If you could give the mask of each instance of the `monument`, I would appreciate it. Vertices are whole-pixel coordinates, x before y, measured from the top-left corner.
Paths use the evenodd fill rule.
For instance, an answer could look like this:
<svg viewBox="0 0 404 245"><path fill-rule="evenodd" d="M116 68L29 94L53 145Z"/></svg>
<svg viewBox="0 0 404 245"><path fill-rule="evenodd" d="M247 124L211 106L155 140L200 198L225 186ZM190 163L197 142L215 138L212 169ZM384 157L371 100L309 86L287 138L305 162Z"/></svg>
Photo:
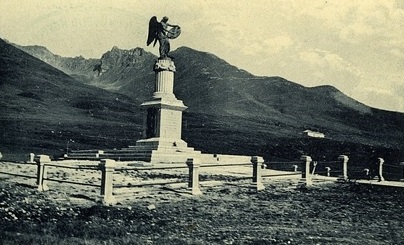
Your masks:
<svg viewBox="0 0 404 245"><path fill-rule="evenodd" d="M143 138L137 141L135 145L125 148L117 150L94 150L72 151L67 158L78 159L112 159L120 161L134 160L155 163L174 163L178 162L185 163L188 158L198 158L202 163L235 162L250 162L250 156L225 155L211 154L203 154L188 145L182 138L182 112L187 108L182 101L177 99L174 93L174 77L176 70L173 58L169 56L170 48L170 44L169 40L177 38L181 32L180 26L168 24L168 17L163 17L160 23L154 15L149 22L149 29L147 45L159 43L159 52L160 56L157 60L154 65L155 78L154 83L154 92L149 100L141 104L144 113L143 128Z"/></svg>
<svg viewBox="0 0 404 245"><path fill-rule="evenodd" d="M151 99L141 104L144 111L143 130L143 139L137 141L135 146L129 147L130 148L138 149L145 153L146 158L153 162L185 162L188 157L196 157L202 153L188 147L186 142L181 139L182 129L182 112L187 108L182 101L177 99L173 91L174 85L174 75L176 68L173 59L169 57L170 47L169 39L177 38L181 32L180 26L168 24L168 17L163 17L162 21L157 23L157 19L154 15L149 22L149 33L147 41L147 46L158 41L160 46L159 49L160 56L154 65L155 79L154 93Z"/></svg>
<svg viewBox="0 0 404 245"><path fill-rule="evenodd" d="M182 112L187 108L180 99L179 101L173 92L175 67L174 62L170 57L160 57L155 64L154 68L155 74L155 83L153 96L150 100L140 104L144 111L143 130L143 139L137 141L135 146L129 147L130 148L142 150L152 162L185 162L190 157L197 157L202 153L188 147L186 142L181 138L182 132Z"/></svg>
<svg viewBox="0 0 404 245"><path fill-rule="evenodd" d="M141 104L144 112L143 129L143 139L137 141L135 145L118 150L107 150L73 151L68 158L83 158L87 159L92 156L95 158L106 158L120 160L137 160L155 163L160 162L186 162L187 158L194 157L200 157L201 152L187 146L187 143L181 139L182 129L182 112L187 108L182 101L177 99L173 92L174 84L174 74L176 70L173 59L169 56L170 48L170 44L169 40L177 38L181 32L180 26L168 24L168 17L163 17L160 23L157 21L157 17L153 16L149 22L149 29L147 45L159 43L159 50L160 56L154 66L155 78L154 85L154 92L151 99Z"/></svg>

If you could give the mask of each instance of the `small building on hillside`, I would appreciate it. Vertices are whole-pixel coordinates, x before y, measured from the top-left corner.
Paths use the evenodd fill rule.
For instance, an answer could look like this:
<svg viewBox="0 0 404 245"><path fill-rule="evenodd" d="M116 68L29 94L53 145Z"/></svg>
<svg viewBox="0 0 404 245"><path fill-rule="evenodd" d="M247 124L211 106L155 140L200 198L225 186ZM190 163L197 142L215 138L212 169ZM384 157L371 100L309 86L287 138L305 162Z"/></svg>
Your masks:
<svg viewBox="0 0 404 245"><path fill-rule="evenodd" d="M315 131L310 130L307 130L303 131L303 134L308 137L319 138L325 138L325 135L323 133Z"/></svg>

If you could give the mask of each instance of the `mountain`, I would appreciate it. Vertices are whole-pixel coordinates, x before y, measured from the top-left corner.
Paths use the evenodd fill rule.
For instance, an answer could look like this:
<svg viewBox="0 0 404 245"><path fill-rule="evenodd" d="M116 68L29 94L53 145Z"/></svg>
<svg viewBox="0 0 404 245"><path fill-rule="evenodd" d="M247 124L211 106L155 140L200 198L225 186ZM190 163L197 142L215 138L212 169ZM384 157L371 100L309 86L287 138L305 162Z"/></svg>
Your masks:
<svg viewBox="0 0 404 245"><path fill-rule="evenodd" d="M235 145L247 138L251 142L256 142L255 148L265 143L269 145L289 143L298 144L311 141L300 137L301 133L307 129L319 131L325 134L327 138L320 143L326 146L324 142L330 140L347 145L351 143L370 146L379 146L404 150L403 143L404 114L371 108L352 99L333 87L329 86L323 86L308 88L279 77L258 77L230 65L225 61L214 55L182 47L173 52L177 69L175 84L175 93L189 108L188 112L207 115L211 121L207 128L215 127L228 129L230 135L241 135L231 143ZM224 136L220 139L225 142L229 142L229 137ZM125 87L125 91L128 95L133 92ZM294 149L287 145L283 150Z"/></svg>
<svg viewBox="0 0 404 245"><path fill-rule="evenodd" d="M82 56L74 57L64 57L54 54L45 47L36 45L24 46L19 45L10 43L14 46L47 63L73 77L79 80L86 82L93 80L98 74L97 69L97 65L101 63L99 59L86 59Z"/></svg>
<svg viewBox="0 0 404 245"><path fill-rule="evenodd" d="M111 91L116 91L127 84L133 81L153 81L154 77L154 73L152 67L156 56L139 48L128 50L122 50L115 46L111 50L104 53L100 59L86 59L81 56L75 57L62 57L51 52L45 47L35 45L23 46L13 44L14 46L47 63L73 77L85 83ZM153 89L153 86L149 86L142 89ZM145 90L140 90L140 92L145 92ZM147 83L137 84L144 85Z"/></svg>
<svg viewBox="0 0 404 245"><path fill-rule="evenodd" d="M221 153L244 154L260 154L275 155L291 149L296 154L301 153L301 148L307 147L302 151L310 153L316 143L320 151L327 151L326 147L334 148L334 154L349 153L356 150L366 151L376 147L386 149L403 150L404 135L402 131L404 124L404 114L371 108L354 100L331 86L323 86L308 88L280 77L258 77L231 65L213 54L197 51L184 46L172 52L176 68L174 93L189 107L184 114L183 138L192 146L206 152L217 153L219 148ZM139 48L124 50L114 47L93 64L100 65L100 74L87 66L80 67L69 65L73 58L62 59L64 71L76 78L87 77L81 82L121 94L140 102L148 100L153 92L154 76L152 69L156 56ZM317 139L309 139L302 136L302 132L307 129L323 132L327 137L317 144ZM47 59L31 47L24 50L57 67L54 59ZM87 60L87 65L95 60ZM87 73L93 72L92 78Z"/></svg>
<svg viewBox="0 0 404 245"><path fill-rule="evenodd" d="M79 82L63 72L12 46L0 39L0 105L1 109L0 120L0 150L6 158L13 158L11 154L30 153L28 152L59 154L66 151L67 146L83 149L105 147L122 147L132 142L134 138L139 138L142 130L142 118L138 106L140 102L121 94L114 93Z"/></svg>

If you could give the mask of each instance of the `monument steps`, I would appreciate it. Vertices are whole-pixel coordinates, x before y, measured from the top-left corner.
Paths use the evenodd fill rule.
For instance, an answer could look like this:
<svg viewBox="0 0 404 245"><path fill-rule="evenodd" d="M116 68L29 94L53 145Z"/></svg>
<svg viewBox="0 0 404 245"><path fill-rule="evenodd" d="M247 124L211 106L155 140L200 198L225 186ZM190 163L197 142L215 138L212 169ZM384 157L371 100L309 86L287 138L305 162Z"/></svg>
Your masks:
<svg viewBox="0 0 404 245"><path fill-rule="evenodd" d="M91 156L87 155L89 156L81 155L83 156L77 156L71 157L69 156L65 158L69 159L82 160L100 160L101 158L95 156Z"/></svg>
<svg viewBox="0 0 404 245"><path fill-rule="evenodd" d="M70 156L66 157L69 159L86 160L93 160L110 159L120 161L145 161L149 162L151 159L150 155L149 157L148 157L144 155L133 155L127 156L123 155L105 156L101 155L97 157L98 156L87 156L83 155L81 156Z"/></svg>
<svg viewBox="0 0 404 245"><path fill-rule="evenodd" d="M165 146L151 147L142 146L140 147L126 148L122 148L122 149L118 151L123 152L145 152L153 150L157 150L178 151L194 151L195 149L191 147L178 147L168 146L170 147ZM111 152L109 149L108 152ZM106 150L105 152L107 152Z"/></svg>
<svg viewBox="0 0 404 245"><path fill-rule="evenodd" d="M188 147L187 143L182 143L173 141L169 142L161 141L147 141L145 142L137 142L135 146L130 146L128 147L129 149L134 148L140 148L145 147L149 148L168 147L175 147L186 148Z"/></svg>
<svg viewBox="0 0 404 245"><path fill-rule="evenodd" d="M68 159L86 160L90 160L111 159L119 161L142 161L156 163L166 162L167 163L185 163L188 158L198 158L202 163L207 164L215 164L219 163L223 164L230 163L250 163L250 156L229 155L217 154L204 154L199 151L162 151L154 150L146 152L141 152L131 151L127 152L118 150L113 150L112 152L106 151L103 153L98 153L98 150L91 150L93 151L78 152L72 153L67 156Z"/></svg>
<svg viewBox="0 0 404 245"><path fill-rule="evenodd" d="M65 155L66 158L73 159L81 158L82 159L84 157L88 157L93 158L94 156L94 158L99 156L101 154L95 153L75 153L73 154L69 154Z"/></svg>
<svg viewBox="0 0 404 245"><path fill-rule="evenodd" d="M184 147L162 147L162 146L154 148L148 147L142 146L144 147L139 147L125 148L119 149L97 150L73 150L68 154L77 156L84 155L106 154L123 154L144 153L149 153L153 151L162 151L160 150L167 152L194 152L195 150L194 148L190 147L182 148Z"/></svg>
<svg viewBox="0 0 404 245"><path fill-rule="evenodd" d="M84 154L87 153L97 153L101 150L93 149L89 149L91 150L71 150L70 153L75 153L73 154L80 153Z"/></svg>
<svg viewBox="0 0 404 245"><path fill-rule="evenodd" d="M135 148L131 150L107 150L101 151L95 150L82 152L78 151L73 152L67 155L67 158L72 159L77 159L82 160L87 159L96 160L103 159L126 160L138 160L145 161L162 162L167 161L164 159L170 159L170 162L186 162L187 158L194 157L199 157L202 153L199 151L195 151L191 148L182 149L180 150L176 148L168 148L164 150L153 150L149 149L149 150L144 149L140 150ZM156 158L156 161L152 160Z"/></svg>

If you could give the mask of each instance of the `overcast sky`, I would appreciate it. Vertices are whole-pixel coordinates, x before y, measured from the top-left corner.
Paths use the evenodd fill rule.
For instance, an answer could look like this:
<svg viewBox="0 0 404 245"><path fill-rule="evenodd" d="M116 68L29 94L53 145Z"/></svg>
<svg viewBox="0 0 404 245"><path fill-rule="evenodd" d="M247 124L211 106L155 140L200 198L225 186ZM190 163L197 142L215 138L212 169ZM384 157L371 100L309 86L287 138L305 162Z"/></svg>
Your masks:
<svg viewBox="0 0 404 245"><path fill-rule="evenodd" d="M181 25L182 31L181 37L171 41L172 49L184 46L212 53L226 60L231 64L257 75L270 76L280 76L308 87L328 84L337 88L349 96L370 106L395 111L404 112L404 0L365 0L361 1L343 0L167 0L118 0L112 1L98 0L0 0L0 37L21 45L43 45L55 54L72 57L81 55L87 58L100 58L102 54L116 46L122 49L141 47L158 55L158 48L146 47L146 41L149 18L155 15L159 20L165 15L170 18L169 23Z"/></svg>

